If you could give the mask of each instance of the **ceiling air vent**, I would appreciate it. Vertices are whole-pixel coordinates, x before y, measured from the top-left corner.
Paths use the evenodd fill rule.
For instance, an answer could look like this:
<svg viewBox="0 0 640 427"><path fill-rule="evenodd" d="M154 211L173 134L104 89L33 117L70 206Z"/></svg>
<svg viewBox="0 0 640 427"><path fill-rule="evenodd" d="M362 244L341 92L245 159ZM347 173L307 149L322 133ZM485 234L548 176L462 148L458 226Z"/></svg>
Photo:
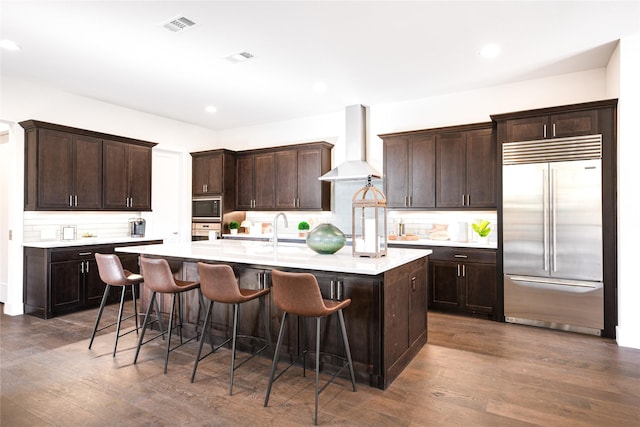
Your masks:
<svg viewBox="0 0 640 427"><path fill-rule="evenodd" d="M173 32L179 32L187 30L191 28L197 24L189 19L185 17L181 16L177 16L161 24L163 27Z"/></svg>

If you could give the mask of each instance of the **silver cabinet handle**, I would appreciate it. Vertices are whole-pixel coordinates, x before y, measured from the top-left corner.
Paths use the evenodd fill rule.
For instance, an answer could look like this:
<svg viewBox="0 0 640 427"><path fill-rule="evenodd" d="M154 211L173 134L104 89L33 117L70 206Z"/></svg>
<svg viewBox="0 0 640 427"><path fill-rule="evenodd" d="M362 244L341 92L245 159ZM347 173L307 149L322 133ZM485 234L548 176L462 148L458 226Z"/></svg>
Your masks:
<svg viewBox="0 0 640 427"><path fill-rule="evenodd" d="M343 297L343 284L341 280L337 281L337 300L342 301Z"/></svg>
<svg viewBox="0 0 640 427"><path fill-rule="evenodd" d="M547 125L545 125L547 124L543 125L543 138L547 138Z"/></svg>
<svg viewBox="0 0 640 427"><path fill-rule="evenodd" d="M330 285L330 298L332 301L335 297L335 281L333 280L331 280Z"/></svg>
<svg viewBox="0 0 640 427"><path fill-rule="evenodd" d="M556 125L554 122L552 126L552 131L553 137L556 137Z"/></svg>
<svg viewBox="0 0 640 427"><path fill-rule="evenodd" d="M90 255L93 253L91 252L82 252L77 255L81 256L85 256Z"/></svg>
<svg viewBox="0 0 640 427"><path fill-rule="evenodd" d="M467 259L468 257L467 255L455 254L454 253L454 258L460 258Z"/></svg>
<svg viewBox="0 0 640 427"><path fill-rule="evenodd" d="M72 207L73 206L72 201L72 195L69 195L69 207Z"/></svg>
<svg viewBox="0 0 640 427"><path fill-rule="evenodd" d="M457 277L460 277L461 273L460 275L460 264L457 264Z"/></svg>
<svg viewBox="0 0 640 427"><path fill-rule="evenodd" d="M89 273L89 261L85 261L86 263L86 268L85 272L88 273Z"/></svg>
<svg viewBox="0 0 640 427"><path fill-rule="evenodd" d="M466 267L463 263L462 268L462 277L466 277Z"/></svg>

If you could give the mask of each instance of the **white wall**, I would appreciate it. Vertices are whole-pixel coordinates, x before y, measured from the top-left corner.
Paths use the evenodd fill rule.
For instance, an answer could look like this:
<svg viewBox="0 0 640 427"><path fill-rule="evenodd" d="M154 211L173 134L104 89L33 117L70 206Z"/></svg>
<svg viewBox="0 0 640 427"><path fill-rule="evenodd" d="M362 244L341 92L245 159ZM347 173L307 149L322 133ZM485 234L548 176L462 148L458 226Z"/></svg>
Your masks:
<svg viewBox="0 0 640 427"><path fill-rule="evenodd" d="M640 290L637 263L637 245L640 240L640 229L638 223L640 208L640 193L637 188L640 177L637 160L638 146L640 139L640 129L637 122L640 117L640 54L640 36L621 40L610 66L611 76L609 88L614 94L619 93L618 116L618 219L618 316L617 341L619 345L636 348L640 348L640 311L638 307L640 300ZM615 75L619 76L616 82Z"/></svg>

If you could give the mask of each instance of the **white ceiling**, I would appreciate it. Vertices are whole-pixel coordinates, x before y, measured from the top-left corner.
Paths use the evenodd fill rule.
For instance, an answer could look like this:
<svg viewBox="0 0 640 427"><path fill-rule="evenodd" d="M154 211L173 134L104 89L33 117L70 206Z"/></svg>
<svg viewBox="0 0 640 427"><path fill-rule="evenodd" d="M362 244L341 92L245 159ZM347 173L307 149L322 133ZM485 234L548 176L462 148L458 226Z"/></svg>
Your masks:
<svg viewBox="0 0 640 427"><path fill-rule="evenodd" d="M548 2L372 1L193 1L1 1L0 38L13 40L23 48L19 52L1 51L1 74L38 82L91 98L218 130L339 111L348 105L389 103L606 66L618 39L640 32L640 1L552 1ZM175 16L185 16L196 23L196 27L174 34L160 25ZM487 41L501 44L503 53L496 59L486 61L477 52ZM223 58L245 50L255 57L246 63L231 64ZM319 80L327 82L328 90L320 95L311 88ZM206 105L215 105L219 111L213 115L203 111Z"/></svg>

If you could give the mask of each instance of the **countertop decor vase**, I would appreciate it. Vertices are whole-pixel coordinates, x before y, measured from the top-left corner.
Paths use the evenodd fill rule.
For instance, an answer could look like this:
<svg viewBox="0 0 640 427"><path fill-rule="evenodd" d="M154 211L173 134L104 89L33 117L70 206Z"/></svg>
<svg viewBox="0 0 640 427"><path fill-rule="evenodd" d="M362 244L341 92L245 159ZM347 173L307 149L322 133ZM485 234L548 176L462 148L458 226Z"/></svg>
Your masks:
<svg viewBox="0 0 640 427"><path fill-rule="evenodd" d="M340 229L329 223L322 223L315 227L308 235L306 241L307 246L318 253L323 254L332 254L343 248L346 242L346 237Z"/></svg>

